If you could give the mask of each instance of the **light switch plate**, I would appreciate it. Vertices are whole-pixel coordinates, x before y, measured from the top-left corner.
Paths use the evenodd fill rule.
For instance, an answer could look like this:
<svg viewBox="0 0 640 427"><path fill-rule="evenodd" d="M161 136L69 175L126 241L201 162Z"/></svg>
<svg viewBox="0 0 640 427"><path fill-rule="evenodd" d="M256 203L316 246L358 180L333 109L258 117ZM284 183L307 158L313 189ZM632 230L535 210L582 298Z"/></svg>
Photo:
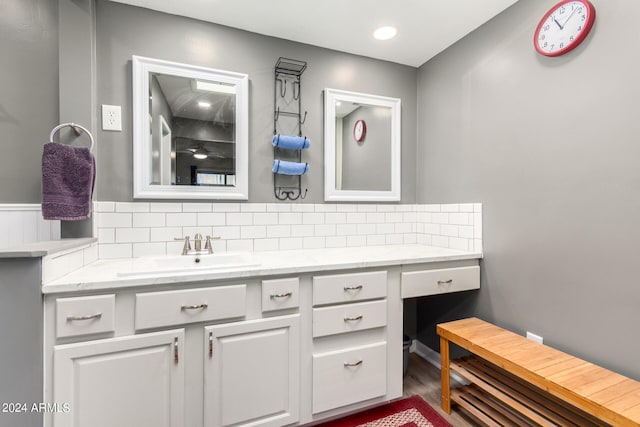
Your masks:
<svg viewBox="0 0 640 427"><path fill-rule="evenodd" d="M106 105L102 104L102 129L110 131L122 131L121 112L121 106L111 105Z"/></svg>

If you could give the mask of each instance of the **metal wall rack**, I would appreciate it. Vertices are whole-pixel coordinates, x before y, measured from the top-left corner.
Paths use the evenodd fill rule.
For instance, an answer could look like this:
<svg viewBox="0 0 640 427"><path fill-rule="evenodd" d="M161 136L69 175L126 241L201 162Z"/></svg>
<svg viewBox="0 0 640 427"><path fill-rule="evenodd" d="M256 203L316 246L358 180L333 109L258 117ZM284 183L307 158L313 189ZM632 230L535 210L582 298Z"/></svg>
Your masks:
<svg viewBox="0 0 640 427"><path fill-rule="evenodd" d="M288 58L280 57L275 65L274 86L274 135L281 134L295 134L302 137L302 125L306 122L307 110L302 113L301 104L301 76L307 66L306 62ZM274 173L274 195L279 200L295 200L306 197L307 189L302 190L302 175L291 176ZM302 162L302 150L291 150L274 147L274 159ZM287 89L290 84L291 88Z"/></svg>

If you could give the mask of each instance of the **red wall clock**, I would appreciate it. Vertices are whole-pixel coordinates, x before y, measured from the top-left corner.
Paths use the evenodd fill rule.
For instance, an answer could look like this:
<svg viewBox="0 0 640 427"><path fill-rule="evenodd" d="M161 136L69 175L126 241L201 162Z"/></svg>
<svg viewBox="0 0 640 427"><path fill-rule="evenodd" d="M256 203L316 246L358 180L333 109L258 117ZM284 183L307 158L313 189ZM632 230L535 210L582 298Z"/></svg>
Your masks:
<svg viewBox="0 0 640 427"><path fill-rule="evenodd" d="M537 52L545 56L553 57L562 55L574 49L584 41L594 24L596 15L594 5L587 0L563 0L554 6L542 17L534 33L534 45Z"/></svg>
<svg viewBox="0 0 640 427"><path fill-rule="evenodd" d="M364 120L357 120L354 125L354 128L353 133L355 141L359 143L363 142L366 135L366 124Z"/></svg>

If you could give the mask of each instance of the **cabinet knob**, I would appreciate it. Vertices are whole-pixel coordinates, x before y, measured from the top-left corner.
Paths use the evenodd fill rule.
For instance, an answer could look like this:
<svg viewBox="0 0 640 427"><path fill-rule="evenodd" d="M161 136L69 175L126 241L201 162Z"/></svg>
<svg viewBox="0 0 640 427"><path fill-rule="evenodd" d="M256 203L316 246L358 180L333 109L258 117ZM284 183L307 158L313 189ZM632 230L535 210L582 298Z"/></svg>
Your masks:
<svg viewBox="0 0 640 427"><path fill-rule="evenodd" d="M450 284L454 281L451 279L444 281L438 280L437 283L439 285L446 284Z"/></svg>
<svg viewBox="0 0 640 427"><path fill-rule="evenodd" d="M363 319L363 316L361 315L357 315L359 316L351 317L345 317L344 320L346 322L354 321L358 321Z"/></svg>
<svg viewBox="0 0 640 427"><path fill-rule="evenodd" d="M182 305L181 308L183 310L190 310L201 309L205 309L209 306L208 305L207 303L201 303L203 304L189 305Z"/></svg>
<svg viewBox="0 0 640 427"><path fill-rule="evenodd" d="M344 367L354 367L359 366L363 364L363 360L362 359L356 362L346 362L344 363Z"/></svg>
<svg viewBox="0 0 640 427"><path fill-rule="evenodd" d="M363 285L358 285L354 286L344 286L344 291L348 292L349 291L359 291L363 289Z"/></svg>

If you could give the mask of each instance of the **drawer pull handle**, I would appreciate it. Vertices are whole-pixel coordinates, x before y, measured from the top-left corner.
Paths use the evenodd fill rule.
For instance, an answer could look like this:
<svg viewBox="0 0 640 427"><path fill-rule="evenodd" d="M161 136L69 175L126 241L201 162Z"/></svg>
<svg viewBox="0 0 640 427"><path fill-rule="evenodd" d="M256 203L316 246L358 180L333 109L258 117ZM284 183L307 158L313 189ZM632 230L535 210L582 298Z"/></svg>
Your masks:
<svg viewBox="0 0 640 427"><path fill-rule="evenodd" d="M209 306L208 305L207 303L201 303L203 304L189 305L184 305L180 308L183 310L190 310L201 309L205 309Z"/></svg>
<svg viewBox="0 0 640 427"><path fill-rule="evenodd" d="M178 364L179 362L179 354L178 341L178 337L175 337L174 340L174 360L175 364Z"/></svg>
<svg viewBox="0 0 640 427"><path fill-rule="evenodd" d="M209 332L209 357L212 358L213 354L213 332Z"/></svg>
<svg viewBox="0 0 640 427"><path fill-rule="evenodd" d="M444 281L438 280L437 283L439 285L446 284L450 284L454 281L451 279Z"/></svg>
<svg viewBox="0 0 640 427"><path fill-rule="evenodd" d="M357 315L359 316L351 317L345 317L344 320L346 322L354 321L358 321L363 319L363 316L361 315Z"/></svg>
<svg viewBox="0 0 640 427"><path fill-rule="evenodd" d="M78 316L67 316L66 320L69 321L82 321L87 320L98 319L102 317L102 313L100 312L95 314L90 315Z"/></svg>
<svg viewBox="0 0 640 427"><path fill-rule="evenodd" d="M359 285L355 286L344 286L344 290L345 292L352 291L359 291L363 289L363 285Z"/></svg>
<svg viewBox="0 0 640 427"><path fill-rule="evenodd" d="M363 360L362 359L356 362L344 362L344 367L354 367L359 366L363 364Z"/></svg>
<svg viewBox="0 0 640 427"><path fill-rule="evenodd" d="M280 298L287 298L292 296L292 292L287 292L285 293L275 294L271 294L270 297L271 299Z"/></svg>

